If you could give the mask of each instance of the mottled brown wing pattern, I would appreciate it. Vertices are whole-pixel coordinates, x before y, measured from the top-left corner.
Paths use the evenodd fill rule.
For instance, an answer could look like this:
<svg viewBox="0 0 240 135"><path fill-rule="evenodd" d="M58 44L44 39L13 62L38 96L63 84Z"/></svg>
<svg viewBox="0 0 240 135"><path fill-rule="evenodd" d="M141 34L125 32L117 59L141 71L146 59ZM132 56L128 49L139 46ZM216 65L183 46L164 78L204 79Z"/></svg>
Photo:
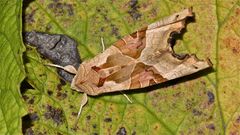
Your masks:
<svg viewBox="0 0 240 135"><path fill-rule="evenodd" d="M193 16L192 9L186 9L181 12L172 15L139 30L121 39L102 53L91 59L82 63L79 68L77 73L72 82L72 88L90 95L97 95L104 93L125 90L142 88L177 78L194 73L200 70L210 67L212 65L207 61L198 60L195 55L187 55L183 58L178 57L174 52L168 40L171 38L171 33L176 32L180 32L185 26L185 21L187 17Z"/></svg>

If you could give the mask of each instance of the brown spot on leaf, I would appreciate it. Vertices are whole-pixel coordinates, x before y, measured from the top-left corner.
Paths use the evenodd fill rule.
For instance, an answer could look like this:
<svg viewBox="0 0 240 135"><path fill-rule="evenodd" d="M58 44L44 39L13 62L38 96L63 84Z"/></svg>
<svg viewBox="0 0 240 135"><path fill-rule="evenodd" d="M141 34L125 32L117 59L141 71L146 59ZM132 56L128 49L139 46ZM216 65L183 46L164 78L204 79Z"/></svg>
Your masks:
<svg viewBox="0 0 240 135"><path fill-rule="evenodd" d="M172 95L175 97L181 97L182 93L180 92L178 92Z"/></svg>
<svg viewBox="0 0 240 135"><path fill-rule="evenodd" d="M34 135L34 132L32 128L28 128L28 130L27 128L25 132L22 132L26 135Z"/></svg>
<svg viewBox="0 0 240 135"><path fill-rule="evenodd" d="M64 135L61 133L57 132L57 135Z"/></svg>
<svg viewBox="0 0 240 135"><path fill-rule="evenodd" d="M66 82L65 81L61 79L60 82L60 83L62 86L66 85Z"/></svg>
<svg viewBox="0 0 240 135"><path fill-rule="evenodd" d="M39 119L39 117L37 113L36 112L34 113L30 113L29 116L32 121L40 120Z"/></svg>
<svg viewBox="0 0 240 135"><path fill-rule="evenodd" d="M240 9L238 8L237 7L235 13L237 16L240 15Z"/></svg>
<svg viewBox="0 0 240 135"><path fill-rule="evenodd" d="M64 93L58 91L56 97L61 100L65 99L67 96L67 95L68 94Z"/></svg>
<svg viewBox="0 0 240 135"><path fill-rule="evenodd" d="M197 131L198 135L204 135L204 133L201 129Z"/></svg>
<svg viewBox="0 0 240 135"><path fill-rule="evenodd" d="M239 55L240 51L240 45L239 47L240 43L240 39L239 39L232 37L227 37L227 38L223 40L225 41L223 41L226 46L226 48L231 49L233 53L234 54L235 54Z"/></svg>
<svg viewBox="0 0 240 135"><path fill-rule="evenodd" d="M86 117L86 118L88 121L91 120L91 116L89 115L87 116Z"/></svg>
<svg viewBox="0 0 240 135"><path fill-rule="evenodd" d="M142 15L140 14L138 10L140 7L138 4L138 0L130 0L128 4L130 8L128 11L128 12L134 21L138 20Z"/></svg>
<svg viewBox="0 0 240 135"><path fill-rule="evenodd" d="M208 103L209 105L213 103L214 103L215 98L214 94L210 91L207 92L208 99Z"/></svg>
<svg viewBox="0 0 240 135"><path fill-rule="evenodd" d="M236 123L240 124L240 116L238 116L237 120L236 118Z"/></svg>
<svg viewBox="0 0 240 135"><path fill-rule="evenodd" d="M30 98L26 95L24 95L22 96L25 101L26 101Z"/></svg>
<svg viewBox="0 0 240 135"><path fill-rule="evenodd" d="M103 7L99 8L98 6L96 9L96 12L102 16L106 23L107 21L107 23L111 22L111 20L108 16L107 13L108 15L108 10ZM119 28L114 24L110 23L111 33L113 35L118 39L122 38L121 37L121 35L119 33ZM104 31L104 27L101 27L100 30L102 33Z"/></svg>
<svg viewBox="0 0 240 135"><path fill-rule="evenodd" d="M60 91L62 90L62 84L58 84L57 86L57 90Z"/></svg>
<svg viewBox="0 0 240 135"><path fill-rule="evenodd" d="M154 130L160 129L159 128L159 126L157 124L154 128Z"/></svg>
<svg viewBox="0 0 240 135"><path fill-rule="evenodd" d="M47 93L50 97L53 93L51 90L48 90Z"/></svg>
<svg viewBox="0 0 240 135"><path fill-rule="evenodd" d="M41 77L45 76L45 74L39 74L39 77Z"/></svg>
<svg viewBox="0 0 240 135"><path fill-rule="evenodd" d="M52 120L58 125L62 124L64 120L63 113L63 111L59 108L54 108L53 106L47 105L46 108L46 113L45 111L44 116L46 119L50 119Z"/></svg>
<svg viewBox="0 0 240 135"><path fill-rule="evenodd" d="M52 26L53 25L49 24L46 26L46 30L47 32L51 30Z"/></svg>
<svg viewBox="0 0 240 135"><path fill-rule="evenodd" d="M104 122L108 122L106 123L111 122L112 122L112 119L110 118L106 118L105 117Z"/></svg>
<svg viewBox="0 0 240 135"><path fill-rule="evenodd" d="M192 109L194 110L192 112L194 116L199 116L203 113L202 112L196 109Z"/></svg>
<svg viewBox="0 0 240 135"><path fill-rule="evenodd" d="M239 131L232 131L231 130L230 135L239 135L238 132Z"/></svg>
<svg viewBox="0 0 240 135"><path fill-rule="evenodd" d="M62 3L58 1L53 1L52 3L48 4L48 8L53 11L53 13L57 16L64 16L62 15L67 14L68 16L72 16L74 15L74 11L73 6L72 4L64 3Z"/></svg>
<svg viewBox="0 0 240 135"><path fill-rule="evenodd" d="M210 124L206 126L208 129L215 130L215 125L214 124Z"/></svg>
<svg viewBox="0 0 240 135"><path fill-rule="evenodd" d="M95 130L97 126L98 125L94 124L92 126Z"/></svg>
<svg viewBox="0 0 240 135"><path fill-rule="evenodd" d="M127 135L127 132L125 128L124 127L120 127L116 135Z"/></svg>
<svg viewBox="0 0 240 135"><path fill-rule="evenodd" d="M28 102L28 104L34 104L34 100L35 96L33 96Z"/></svg>
<svg viewBox="0 0 240 135"><path fill-rule="evenodd" d="M77 112L73 112L71 113L73 116L77 116L79 114Z"/></svg>
<svg viewBox="0 0 240 135"><path fill-rule="evenodd" d="M185 104L187 110L190 110L193 106L193 101L188 99L187 100Z"/></svg>
<svg viewBox="0 0 240 135"><path fill-rule="evenodd" d="M32 13L29 13L23 16L23 19L25 23L31 24L35 22L34 17L35 14L37 9L35 9L30 12Z"/></svg>
<svg viewBox="0 0 240 135"><path fill-rule="evenodd" d="M115 26L117 25L112 24L110 25L112 30L111 33L113 35L118 39L122 38L121 37L119 33L119 29Z"/></svg>
<svg viewBox="0 0 240 135"><path fill-rule="evenodd" d="M154 17L158 16L157 15L157 13L156 9L153 8L151 11L151 15Z"/></svg>

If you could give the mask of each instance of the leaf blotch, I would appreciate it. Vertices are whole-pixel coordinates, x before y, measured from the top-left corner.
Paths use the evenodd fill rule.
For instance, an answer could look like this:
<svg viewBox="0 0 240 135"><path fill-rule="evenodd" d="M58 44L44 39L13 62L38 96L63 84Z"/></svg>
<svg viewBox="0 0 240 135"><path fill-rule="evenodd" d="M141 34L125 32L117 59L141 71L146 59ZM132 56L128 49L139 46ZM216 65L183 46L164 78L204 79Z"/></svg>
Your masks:
<svg viewBox="0 0 240 135"><path fill-rule="evenodd" d="M240 40L236 38L232 37L227 37L227 38L223 40L225 41L223 41L226 47L226 48L231 49L232 53L238 55L240 54L240 48L239 43L240 45Z"/></svg>
<svg viewBox="0 0 240 135"><path fill-rule="evenodd" d="M128 3L130 8L128 11L128 12L134 21L138 20L142 15L140 14L138 10L140 7L138 4L138 0L132 0Z"/></svg>
<svg viewBox="0 0 240 135"><path fill-rule="evenodd" d="M37 113L36 112L34 113L29 114L31 120L34 121L39 120L39 117Z"/></svg>
<svg viewBox="0 0 240 135"><path fill-rule="evenodd" d="M214 103L215 98L214 94L210 91L207 92L208 99L208 103L209 105L213 103Z"/></svg>
<svg viewBox="0 0 240 135"><path fill-rule="evenodd" d="M79 114L77 112L73 112L71 113L73 116L77 116Z"/></svg>
<svg viewBox="0 0 240 135"><path fill-rule="evenodd" d="M56 97L61 100L65 99L66 97L67 99L67 94L65 93L59 92L58 90Z"/></svg>
<svg viewBox="0 0 240 135"><path fill-rule="evenodd" d="M104 122L112 122L112 119L110 118L106 118L105 117Z"/></svg>
<svg viewBox="0 0 240 135"><path fill-rule="evenodd" d="M207 128L211 130L215 130L215 125L214 124L210 124L206 126Z"/></svg>
<svg viewBox="0 0 240 135"><path fill-rule="evenodd" d="M196 109L192 109L194 110L192 112L194 116L199 116L203 113L202 112Z"/></svg>
<svg viewBox="0 0 240 135"><path fill-rule="evenodd" d="M117 25L112 24L110 25L112 30L111 33L113 35L118 39L122 38L121 37L119 33L119 29L115 26Z"/></svg>
<svg viewBox="0 0 240 135"><path fill-rule="evenodd" d="M192 108L194 105L193 99L191 100L187 99L186 103L185 104L187 110L193 109Z"/></svg>
<svg viewBox="0 0 240 135"><path fill-rule="evenodd" d="M238 116L237 120L236 118L236 123L240 124L240 116Z"/></svg>
<svg viewBox="0 0 240 135"><path fill-rule="evenodd" d="M62 86L66 85L66 82L64 80L60 80L60 82L57 86L57 90L60 91L62 90Z"/></svg>
<svg viewBox="0 0 240 135"><path fill-rule="evenodd" d="M98 127L96 126L98 125L94 124L91 126L95 129Z"/></svg>
<svg viewBox="0 0 240 135"><path fill-rule="evenodd" d="M54 108L53 106L47 105L46 108L46 112L44 113L44 117L47 119L51 119L52 120L58 125L62 124L64 120L63 117L63 110L62 110L59 108Z"/></svg>
<svg viewBox="0 0 240 135"><path fill-rule="evenodd" d="M59 2L58 0L54 0L52 3L48 4L48 8L53 11L53 13L57 16L64 16L66 14L69 16L73 16L74 14L74 9L72 4L64 3Z"/></svg>
<svg viewBox="0 0 240 135"><path fill-rule="evenodd" d="M116 135L127 135L127 132L125 128L124 127L120 127Z"/></svg>
<svg viewBox="0 0 240 135"><path fill-rule="evenodd" d="M25 14L23 17L24 23L31 24L35 23L35 21L34 16L37 10L38 9L34 9L29 13ZM24 6L25 6L25 5L24 4ZM23 8L24 8L24 7L23 6ZM24 11L24 13L25 13L25 12Z"/></svg>
<svg viewBox="0 0 240 135"><path fill-rule="evenodd" d="M50 97L53 93L51 90L48 90L47 93Z"/></svg>
<svg viewBox="0 0 240 135"><path fill-rule="evenodd" d="M28 128L28 130L27 128L25 132L22 132L26 135L34 135L34 132L32 128Z"/></svg>
<svg viewBox="0 0 240 135"><path fill-rule="evenodd" d="M29 101L28 99L28 104L34 104L34 100L35 96L33 96Z"/></svg>
<svg viewBox="0 0 240 135"><path fill-rule="evenodd" d="M89 120L87 121L91 120L91 116L89 114L87 117L86 115L86 120Z"/></svg>

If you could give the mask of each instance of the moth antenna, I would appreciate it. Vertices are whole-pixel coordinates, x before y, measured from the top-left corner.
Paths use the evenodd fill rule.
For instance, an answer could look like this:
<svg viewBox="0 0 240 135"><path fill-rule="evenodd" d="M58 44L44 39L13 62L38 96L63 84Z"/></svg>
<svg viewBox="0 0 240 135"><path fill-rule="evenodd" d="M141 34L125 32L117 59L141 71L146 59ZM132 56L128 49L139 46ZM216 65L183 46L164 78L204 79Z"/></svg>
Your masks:
<svg viewBox="0 0 240 135"><path fill-rule="evenodd" d="M127 100L131 103L132 103L132 102L128 96L121 91L120 91Z"/></svg>
<svg viewBox="0 0 240 135"><path fill-rule="evenodd" d="M81 112L82 112L82 108L84 107L84 104L85 106L88 101L88 98L86 92L85 94L84 92L83 97L81 101L81 104L79 109L78 114L76 121L74 125L75 128L77 128L77 124L79 120Z"/></svg>
<svg viewBox="0 0 240 135"><path fill-rule="evenodd" d="M103 38L101 37L102 50L103 53L105 50L105 46Z"/></svg>
<svg viewBox="0 0 240 135"><path fill-rule="evenodd" d="M77 74L77 71L74 66L70 65L64 66L64 67L59 65L53 64L45 64L45 65L59 68L64 70L68 72L73 74Z"/></svg>

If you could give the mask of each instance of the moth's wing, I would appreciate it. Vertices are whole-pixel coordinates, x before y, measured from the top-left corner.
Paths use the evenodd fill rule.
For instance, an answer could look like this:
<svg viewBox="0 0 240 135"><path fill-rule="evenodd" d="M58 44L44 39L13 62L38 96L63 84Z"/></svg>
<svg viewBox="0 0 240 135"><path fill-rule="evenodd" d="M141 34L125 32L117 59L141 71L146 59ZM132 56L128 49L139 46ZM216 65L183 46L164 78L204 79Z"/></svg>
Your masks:
<svg viewBox="0 0 240 135"><path fill-rule="evenodd" d="M189 55L183 58L174 53L168 40L172 38L170 35L174 32L180 32L185 26L185 21L187 17L192 16L192 12L191 9L187 9L177 13L158 22L152 24L147 27L143 28L132 34L125 37L103 52L92 59L81 64L77 74L73 80L72 85L76 90L84 92L90 95L97 95L103 93L147 87L148 86L177 78L194 73L200 70L210 67L212 65L207 61L202 61L197 59L195 55Z"/></svg>
<svg viewBox="0 0 240 135"><path fill-rule="evenodd" d="M139 58L141 62L149 66L153 66L160 74L164 79L170 80L191 74L209 67L212 66L211 62L208 60L204 61L200 60L194 55L189 55L187 54L183 57L175 53L173 49L171 44L172 34L175 33L180 33L183 28L185 28L185 23L187 18L193 16L192 9L190 8L182 11L183 12L176 13L158 22L152 24L147 27L146 34L146 45L144 49L142 51L140 58Z"/></svg>
<svg viewBox="0 0 240 135"><path fill-rule="evenodd" d="M82 63L79 68L77 74L74 78L72 82L72 88L78 90L78 91L87 93L89 95L97 95L103 93L117 91L125 89L128 89L130 84L130 76L132 71L135 64L135 59L123 54L120 49L113 45L106 50L102 53L91 59ZM121 43L125 44L124 42Z"/></svg>

